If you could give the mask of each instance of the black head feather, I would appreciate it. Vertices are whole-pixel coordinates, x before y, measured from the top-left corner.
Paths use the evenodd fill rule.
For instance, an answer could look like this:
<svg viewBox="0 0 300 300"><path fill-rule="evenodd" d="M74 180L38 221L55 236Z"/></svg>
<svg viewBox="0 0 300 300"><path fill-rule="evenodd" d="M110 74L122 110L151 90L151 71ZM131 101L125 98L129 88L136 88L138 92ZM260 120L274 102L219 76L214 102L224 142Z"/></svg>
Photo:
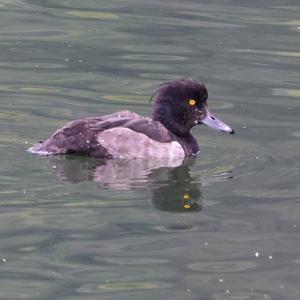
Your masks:
<svg viewBox="0 0 300 300"><path fill-rule="evenodd" d="M188 101L192 99L196 100L196 107L200 108L206 104L208 95L207 90L204 84L192 79L187 80L183 79L163 83L153 95L155 98L155 102L152 113L152 118L162 123L171 131L176 135L183 136L189 134L190 129L195 125L196 117L194 111L188 105Z"/></svg>

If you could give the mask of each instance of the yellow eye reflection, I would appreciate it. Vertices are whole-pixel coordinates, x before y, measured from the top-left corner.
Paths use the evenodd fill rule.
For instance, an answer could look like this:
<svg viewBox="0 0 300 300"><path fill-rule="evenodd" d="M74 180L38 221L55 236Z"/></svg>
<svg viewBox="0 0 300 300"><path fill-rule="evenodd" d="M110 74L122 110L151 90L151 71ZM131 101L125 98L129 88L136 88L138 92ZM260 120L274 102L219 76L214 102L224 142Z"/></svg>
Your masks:
<svg viewBox="0 0 300 300"><path fill-rule="evenodd" d="M189 200L190 199L190 195L187 193L185 193L183 197L184 200Z"/></svg>
<svg viewBox="0 0 300 300"><path fill-rule="evenodd" d="M192 99L191 98L188 102L190 106L195 106L196 104L196 100Z"/></svg>
<svg viewBox="0 0 300 300"><path fill-rule="evenodd" d="M183 196L184 203L183 207L186 209L190 209L191 207L192 206L188 203L185 203L190 200L190 195L187 193L186 192Z"/></svg>

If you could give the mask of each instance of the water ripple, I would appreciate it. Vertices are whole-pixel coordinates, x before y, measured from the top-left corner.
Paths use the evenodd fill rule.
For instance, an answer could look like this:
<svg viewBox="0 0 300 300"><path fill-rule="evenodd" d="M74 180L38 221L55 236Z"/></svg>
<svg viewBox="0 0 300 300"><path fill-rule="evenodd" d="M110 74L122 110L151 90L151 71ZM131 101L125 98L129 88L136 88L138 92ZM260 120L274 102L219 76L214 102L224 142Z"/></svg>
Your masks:
<svg viewBox="0 0 300 300"><path fill-rule="evenodd" d="M257 263L252 261L230 261L228 262L224 261L221 261L217 262L200 262L188 264L188 268L195 271L201 272L222 273L232 273L239 272L255 268L257 265Z"/></svg>
<svg viewBox="0 0 300 300"><path fill-rule="evenodd" d="M129 55L125 55L120 57L127 60L131 60L150 61L183 61L188 59L187 57L183 56L176 55L172 55L152 54L131 54Z"/></svg>
<svg viewBox="0 0 300 300"><path fill-rule="evenodd" d="M91 19L104 20L118 20L119 18L120 17L116 14L106 12L88 11L67 11L64 13L68 16L76 17L81 18Z"/></svg>
<svg viewBox="0 0 300 300"><path fill-rule="evenodd" d="M264 299L267 300L271 300L272 298L271 296L263 292L259 292L255 291L251 292L247 291L229 292L231 291L229 289L228 291L213 293L213 299L218 300L226 300L230 299L241 300L260 300Z"/></svg>

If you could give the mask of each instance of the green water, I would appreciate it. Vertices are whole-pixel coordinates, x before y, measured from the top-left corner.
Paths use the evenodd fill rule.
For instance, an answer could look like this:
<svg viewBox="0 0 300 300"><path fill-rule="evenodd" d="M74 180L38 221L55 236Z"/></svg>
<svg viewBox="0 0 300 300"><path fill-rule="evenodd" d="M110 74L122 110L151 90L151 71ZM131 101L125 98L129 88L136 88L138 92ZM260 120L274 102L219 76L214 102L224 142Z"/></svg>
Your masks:
<svg viewBox="0 0 300 300"><path fill-rule="evenodd" d="M131 299L259 300L263 299L298 300L300 296L300 187L299 183L300 173L300 90L299 86L300 54L300 7L298 1L220 1L138 1L0 0L0 158L0 299ZM179 78L194 78L207 83L210 110L236 130L236 136L223 135L201 126L192 130L202 148L199 156L177 167L151 161L111 161L104 166L99 160L76 157L41 157L25 152L32 143L46 138L54 130L69 120L90 115L101 115L126 108L146 116L150 111L149 98L161 82Z"/></svg>

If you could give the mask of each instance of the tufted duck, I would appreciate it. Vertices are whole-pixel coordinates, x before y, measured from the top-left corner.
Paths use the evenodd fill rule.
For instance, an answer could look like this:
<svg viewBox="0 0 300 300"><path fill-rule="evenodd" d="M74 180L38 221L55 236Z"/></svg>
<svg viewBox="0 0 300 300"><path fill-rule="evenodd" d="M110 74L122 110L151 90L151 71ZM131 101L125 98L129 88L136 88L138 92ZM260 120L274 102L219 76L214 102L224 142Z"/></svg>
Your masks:
<svg viewBox="0 0 300 300"><path fill-rule="evenodd" d="M196 155L199 151L199 146L190 131L195 125L202 124L220 131L233 134L234 130L213 116L208 109L207 104L208 93L205 85L195 80L177 80L163 83L154 94L155 102L150 119L129 111L122 111L99 117L88 117L72 121L59 129L46 140L32 146L28 151L42 155L75 154L85 155L102 158L182 158Z"/></svg>

